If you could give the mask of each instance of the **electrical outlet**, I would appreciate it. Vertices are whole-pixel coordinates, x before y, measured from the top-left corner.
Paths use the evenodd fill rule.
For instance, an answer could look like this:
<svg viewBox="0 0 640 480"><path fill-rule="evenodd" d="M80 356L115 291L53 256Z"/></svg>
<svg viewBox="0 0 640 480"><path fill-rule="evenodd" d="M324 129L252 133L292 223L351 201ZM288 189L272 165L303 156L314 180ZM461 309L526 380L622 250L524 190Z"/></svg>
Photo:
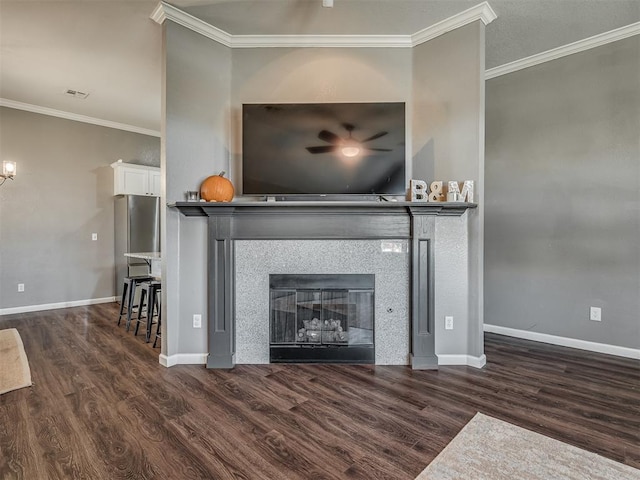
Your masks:
<svg viewBox="0 0 640 480"><path fill-rule="evenodd" d="M98 234L96 233L92 233L92 241L97 241L98 239Z"/></svg>
<svg viewBox="0 0 640 480"><path fill-rule="evenodd" d="M448 330L453 330L453 316L445 316L445 329Z"/></svg>
<svg viewBox="0 0 640 480"><path fill-rule="evenodd" d="M202 321L202 317L201 314L194 314L193 317L193 328L201 328Z"/></svg>
<svg viewBox="0 0 640 480"><path fill-rule="evenodd" d="M592 321L596 321L600 322L601 320L601 308L599 307L590 307L590 320Z"/></svg>
<svg viewBox="0 0 640 480"><path fill-rule="evenodd" d="M19 283L18 286L18 292L24 292L25 288L25 285L23 283Z"/></svg>

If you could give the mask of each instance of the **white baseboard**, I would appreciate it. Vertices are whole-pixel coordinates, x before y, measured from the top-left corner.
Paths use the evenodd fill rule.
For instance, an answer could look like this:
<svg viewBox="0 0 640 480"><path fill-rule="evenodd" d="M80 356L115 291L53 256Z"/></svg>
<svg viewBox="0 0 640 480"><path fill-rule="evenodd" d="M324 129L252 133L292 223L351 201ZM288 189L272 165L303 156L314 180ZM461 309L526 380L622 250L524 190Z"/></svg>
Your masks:
<svg viewBox="0 0 640 480"><path fill-rule="evenodd" d="M166 367L171 367L175 365L203 365L207 363L207 359L208 355L206 352L201 354L178 354L167 356L163 354L160 354L159 359L160 364Z"/></svg>
<svg viewBox="0 0 640 480"><path fill-rule="evenodd" d="M178 355L167 356L163 354L159 354L159 362L162 366L166 367L170 367L176 365L177 363L177 359Z"/></svg>
<svg viewBox="0 0 640 480"><path fill-rule="evenodd" d="M635 359L640 359L640 349L636 349L570 338L535 332L504 327L495 325L485 324L484 329L485 332L493 333L513 337L561 346L618 356Z"/></svg>
<svg viewBox="0 0 640 480"><path fill-rule="evenodd" d="M484 354L480 356L475 356L460 354L461 355L447 354L437 354L438 360L438 365L464 365L473 367L477 368L481 368L485 366L486 362L486 357Z"/></svg>
<svg viewBox="0 0 640 480"><path fill-rule="evenodd" d="M114 297L109 297L90 299L55 303L34 305L18 307L15 307L0 309L0 316L20 313L24 313L49 310L91 305L115 302L118 297L112 296Z"/></svg>
<svg viewBox="0 0 640 480"><path fill-rule="evenodd" d="M202 354L177 354L169 356L161 354L159 357L159 363L167 368L175 365L198 364L206 364L207 360L208 354L204 353ZM438 355L438 365L466 365L481 369L486 363L486 355L477 356L463 355Z"/></svg>
<svg viewBox="0 0 640 480"><path fill-rule="evenodd" d="M162 353L159 357L159 363L167 368L175 365L191 365L195 364L202 365L206 364L208 355L206 352L201 354L178 354L167 356ZM438 365L466 365L481 369L486 363L486 356L484 355L479 356L463 355L438 355Z"/></svg>

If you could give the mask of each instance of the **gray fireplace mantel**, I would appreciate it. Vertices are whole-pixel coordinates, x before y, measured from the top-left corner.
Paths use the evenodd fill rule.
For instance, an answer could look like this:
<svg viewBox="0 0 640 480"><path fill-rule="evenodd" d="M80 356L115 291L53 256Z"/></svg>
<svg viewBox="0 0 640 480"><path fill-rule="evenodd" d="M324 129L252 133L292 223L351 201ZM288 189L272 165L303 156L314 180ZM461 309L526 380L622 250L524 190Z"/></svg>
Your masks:
<svg viewBox="0 0 640 480"><path fill-rule="evenodd" d="M476 204L464 203L383 202L233 202L227 203L179 202L172 205L186 216L208 217L208 320L208 368L232 368L235 363L235 308L234 241L239 240L410 239L411 269L410 281L411 303L410 317L411 335L411 364L414 369L436 369L439 362L435 353L434 302L434 245L436 216L461 216L468 209L476 208Z"/></svg>

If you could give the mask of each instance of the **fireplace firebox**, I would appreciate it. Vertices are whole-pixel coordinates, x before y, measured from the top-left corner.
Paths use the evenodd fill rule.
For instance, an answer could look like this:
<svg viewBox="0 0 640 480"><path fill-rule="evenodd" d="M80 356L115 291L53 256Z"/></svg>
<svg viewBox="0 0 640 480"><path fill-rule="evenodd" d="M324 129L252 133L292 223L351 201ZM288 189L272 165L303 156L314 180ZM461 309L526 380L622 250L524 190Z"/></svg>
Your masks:
<svg viewBox="0 0 640 480"><path fill-rule="evenodd" d="M270 362L276 363L375 363L374 330L374 296L375 274L339 274L277 275L269 275L270 285Z"/></svg>

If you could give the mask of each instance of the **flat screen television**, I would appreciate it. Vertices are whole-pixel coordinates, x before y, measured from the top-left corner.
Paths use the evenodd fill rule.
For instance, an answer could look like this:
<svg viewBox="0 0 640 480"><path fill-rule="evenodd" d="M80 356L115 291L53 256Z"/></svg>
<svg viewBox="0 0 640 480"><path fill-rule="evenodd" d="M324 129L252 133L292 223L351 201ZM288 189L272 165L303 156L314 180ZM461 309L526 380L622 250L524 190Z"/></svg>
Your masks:
<svg viewBox="0 0 640 480"><path fill-rule="evenodd" d="M242 129L242 185L244 195L404 195L406 187L405 168L405 104L400 102L390 103L325 103L303 104L243 104Z"/></svg>

